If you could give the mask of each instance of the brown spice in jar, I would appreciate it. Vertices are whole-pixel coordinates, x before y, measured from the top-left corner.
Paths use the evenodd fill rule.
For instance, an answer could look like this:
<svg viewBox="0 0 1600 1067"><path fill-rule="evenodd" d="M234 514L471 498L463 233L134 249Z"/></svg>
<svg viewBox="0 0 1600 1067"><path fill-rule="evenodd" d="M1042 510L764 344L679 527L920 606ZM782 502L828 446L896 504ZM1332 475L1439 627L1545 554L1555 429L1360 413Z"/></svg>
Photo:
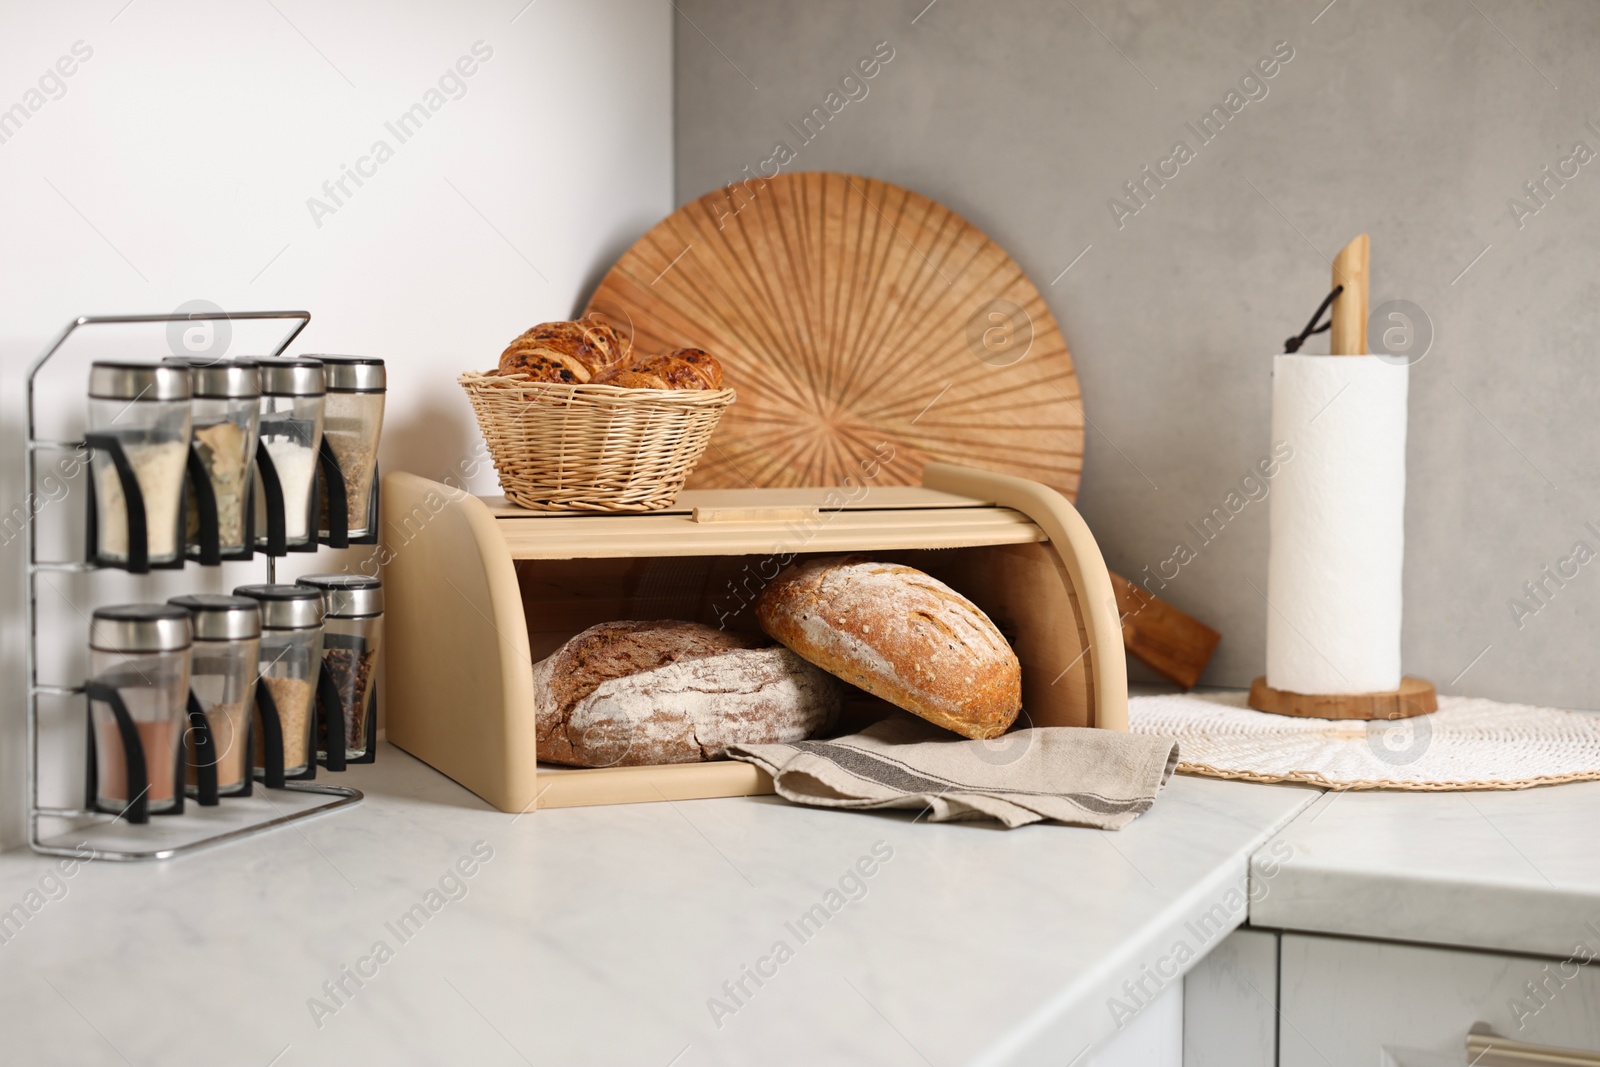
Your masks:
<svg viewBox="0 0 1600 1067"><path fill-rule="evenodd" d="M175 799L177 749L180 736L177 723L170 719L148 721L134 719L133 724L144 755L147 778L146 796L148 805L167 804ZM127 769L121 734L117 721L108 715L99 721L97 758L99 774L98 794L101 800L127 804L134 799L128 795Z"/></svg>
<svg viewBox="0 0 1600 1067"><path fill-rule="evenodd" d="M338 693L344 727L344 741L348 751L363 751L366 746L368 699L371 677L377 654L375 649L366 649L360 652L349 648L331 647L324 650L323 667Z"/></svg>
<svg viewBox="0 0 1600 1067"><path fill-rule="evenodd" d="M205 713L214 746L217 783L220 790L228 790L243 783L246 773L246 747L247 706L242 702L219 702L206 709ZM187 785L198 786L200 758L197 745L191 733L188 743Z"/></svg>
<svg viewBox="0 0 1600 1067"><path fill-rule="evenodd" d="M312 687L306 680L292 677L264 677L263 681L278 711L283 741L283 769L291 772L304 767L308 761L308 727L312 712ZM264 768L266 758L264 741L258 716L254 726L257 768Z"/></svg>
<svg viewBox="0 0 1600 1067"><path fill-rule="evenodd" d="M346 487L347 530L361 530L367 528L369 499L377 455L375 444L358 433L330 429L325 431L324 438L338 462ZM327 492L323 492L320 504L320 529L329 529Z"/></svg>

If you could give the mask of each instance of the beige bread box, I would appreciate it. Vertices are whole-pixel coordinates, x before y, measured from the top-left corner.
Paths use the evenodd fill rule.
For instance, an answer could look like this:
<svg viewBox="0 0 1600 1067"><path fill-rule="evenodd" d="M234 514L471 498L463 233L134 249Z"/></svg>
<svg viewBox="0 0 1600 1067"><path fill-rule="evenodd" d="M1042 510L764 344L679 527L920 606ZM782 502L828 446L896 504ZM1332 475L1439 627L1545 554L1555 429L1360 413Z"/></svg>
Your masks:
<svg viewBox="0 0 1600 1067"><path fill-rule="evenodd" d="M533 512L401 472L383 478L387 647L385 689L388 739L508 813L548 807L751 795L772 792L770 778L749 764L732 761L587 769L541 765L537 761L532 666L576 634L597 623L622 619L684 619L759 635L753 601L784 564L804 556L860 552L925 570L973 600L1016 648L1022 671L1023 714L1015 725L1126 728L1127 690L1121 627L1110 578L1096 542L1076 510L1058 493L1036 482L945 464L928 464L922 486L684 491L672 508L643 514Z"/></svg>

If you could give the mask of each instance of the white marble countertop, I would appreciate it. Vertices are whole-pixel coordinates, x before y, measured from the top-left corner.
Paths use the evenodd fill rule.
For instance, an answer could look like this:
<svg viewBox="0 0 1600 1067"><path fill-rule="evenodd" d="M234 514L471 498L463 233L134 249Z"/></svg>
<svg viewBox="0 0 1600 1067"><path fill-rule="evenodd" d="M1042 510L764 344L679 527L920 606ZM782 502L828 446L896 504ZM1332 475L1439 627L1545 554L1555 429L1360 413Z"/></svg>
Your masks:
<svg viewBox="0 0 1600 1067"><path fill-rule="evenodd" d="M342 777L368 793L358 808L193 857L152 865L81 864L63 879L52 860L19 850L0 856L0 911L27 900L41 905L0 943L0 1031L9 1061L40 1065L242 1065L635 1064L658 1067L710 1064L1064 1064L1116 1033L1115 1004L1132 1012L1245 918L1248 857L1318 795L1316 790L1175 777L1152 810L1119 834L1041 824L1009 832L975 824L931 825L904 814L847 814L792 807L772 797L502 813L387 745L377 762ZM813 930L796 924L816 904L829 916ZM768 972L758 986L745 968Z"/></svg>
<svg viewBox="0 0 1600 1067"><path fill-rule="evenodd" d="M1584 782L1507 792L1404 793L1394 792L1327 793L1254 857L1255 890L1250 922L1258 926L1566 957L1580 941L1600 949L1600 851L1595 846L1600 819L1600 782Z"/></svg>

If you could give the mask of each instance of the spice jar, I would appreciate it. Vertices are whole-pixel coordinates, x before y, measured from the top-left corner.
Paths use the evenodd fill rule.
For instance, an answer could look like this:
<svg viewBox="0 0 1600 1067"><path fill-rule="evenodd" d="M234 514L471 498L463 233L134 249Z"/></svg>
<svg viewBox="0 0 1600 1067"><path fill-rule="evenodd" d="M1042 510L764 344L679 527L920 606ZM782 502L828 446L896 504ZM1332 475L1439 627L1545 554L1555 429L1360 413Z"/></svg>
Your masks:
<svg viewBox="0 0 1600 1067"><path fill-rule="evenodd" d="M324 434L343 475L347 513L346 530L351 538L368 536L374 518L370 505L385 403L386 375L384 361L376 358L318 355L325 368L327 389ZM327 497L324 493L321 535L328 536Z"/></svg>
<svg viewBox="0 0 1600 1067"><path fill-rule="evenodd" d="M258 601L261 610L260 683L277 713L282 738L283 772L293 778L311 767L314 703L322 652L323 603L319 591L303 586L278 584L240 585L233 593ZM261 721L267 710L258 693L254 731L256 768L270 771Z"/></svg>
<svg viewBox="0 0 1600 1067"><path fill-rule="evenodd" d="M91 713L96 774L94 790L96 808L121 814L132 809L131 821L143 821L136 802L142 798L144 810L153 813L181 808L178 758L183 737L189 687L190 614L186 609L166 604L133 604L96 608L90 627L91 678L87 688ZM136 740L142 760L132 761L124 740ZM143 783L138 783L139 769L129 763L142 763Z"/></svg>
<svg viewBox="0 0 1600 1067"><path fill-rule="evenodd" d="M259 435L281 490L281 500L286 547L306 546L312 539L312 506L318 457L323 432L325 376L321 361L305 358L276 358L257 361L261 390ZM258 544L271 548L271 515L269 511L270 494L264 492L266 474L259 470L256 482L256 531Z"/></svg>
<svg viewBox="0 0 1600 1067"><path fill-rule="evenodd" d="M248 499L254 467L260 408L260 377L254 362L188 357L170 357L166 362L189 366L192 380L191 418L193 447L207 476L215 504L217 523L217 548L221 555L239 555L248 547L246 521ZM202 548L199 507L192 496L186 514L186 540L191 555L199 555Z"/></svg>
<svg viewBox="0 0 1600 1067"><path fill-rule="evenodd" d="M198 594L173 597L168 603L190 611L193 636L190 658L190 688L206 718L213 745L211 759L215 767L218 796L248 792L251 782L248 753L254 686L259 673L261 614L258 602L248 597ZM199 794L199 769L203 759L191 734L186 759L188 792L192 796Z"/></svg>
<svg viewBox="0 0 1600 1067"><path fill-rule="evenodd" d="M90 372L88 426L91 446L95 445L91 463L94 485L96 534L94 548L96 562L126 565L140 571L146 564L176 562L181 549L179 522L190 436L191 374L186 366L158 363L94 362ZM130 508L115 454L119 449L135 482L142 507L142 523L130 524Z"/></svg>
<svg viewBox="0 0 1600 1067"><path fill-rule="evenodd" d="M331 684L326 686L330 693L337 693L338 709L326 708L327 727L320 738L321 754L325 756L342 743L346 760L362 759L369 751L369 716L383 624L383 594L380 580L363 575L343 574L319 574L302 577L299 584L320 591L324 606L323 670Z"/></svg>

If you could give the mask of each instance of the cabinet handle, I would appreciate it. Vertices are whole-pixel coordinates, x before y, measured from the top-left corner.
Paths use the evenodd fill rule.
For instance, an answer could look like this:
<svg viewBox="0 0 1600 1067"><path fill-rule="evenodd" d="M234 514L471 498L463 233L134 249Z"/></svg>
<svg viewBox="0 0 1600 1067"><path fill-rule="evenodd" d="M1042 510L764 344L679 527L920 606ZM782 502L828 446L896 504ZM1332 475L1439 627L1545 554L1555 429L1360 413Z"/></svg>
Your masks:
<svg viewBox="0 0 1600 1067"><path fill-rule="evenodd" d="M1600 1067L1600 1053L1537 1045L1506 1039L1484 1029L1476 1028L1467 1035L1465 1047L1467 1062L1475 1067Z"/></svg>

